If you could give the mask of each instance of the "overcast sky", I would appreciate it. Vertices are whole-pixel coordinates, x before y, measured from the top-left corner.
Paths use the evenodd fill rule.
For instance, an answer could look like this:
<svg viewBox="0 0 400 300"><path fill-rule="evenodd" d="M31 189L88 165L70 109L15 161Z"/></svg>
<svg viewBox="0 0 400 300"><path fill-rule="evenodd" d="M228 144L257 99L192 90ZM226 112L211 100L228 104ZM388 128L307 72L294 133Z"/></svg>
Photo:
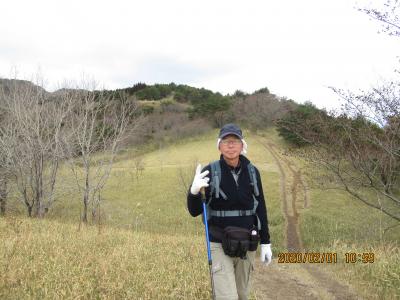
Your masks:
<svg viewBox="0 0 400 300"><path fill-rule="evenodd" d="M6 0L1 3L0 34L0 77L10 78L14 68L18 70L17 78L28 79L39 70L47 81L46 90L54 90L63 80L78 80L84 75L95 78L105 88L111 89L131 86L136 82L155 83L168 83L172 82L210 89L225 94L239 89L249 93L266 86L275 94L293 99L298 102L311 101L320 107L330 108L336 105L335 96L327 86L355 89L367 88L382 78L389 76L398 65L400 50L400 39L377 33L380 27L366 15L357 11L356 7L368 5L368 1L342 0L258 0L246 1L204 0L200 1L180 0L112 1L56 0L37 1Z"/></svg>

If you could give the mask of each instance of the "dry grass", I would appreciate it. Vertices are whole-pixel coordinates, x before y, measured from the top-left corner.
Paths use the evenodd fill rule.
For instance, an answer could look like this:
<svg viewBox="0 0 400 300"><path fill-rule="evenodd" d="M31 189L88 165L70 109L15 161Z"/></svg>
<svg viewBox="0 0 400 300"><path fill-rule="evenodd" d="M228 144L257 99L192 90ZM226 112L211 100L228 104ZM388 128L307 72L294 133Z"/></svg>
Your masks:
<svg viewBox="0 0 400 300"><path fill-rule="evenodd" d="M186 140L168 147L159 147L156 151L143 155L141 160L144 170L137 177L133 152L125 151L122 159L118 159L104 192L101 208L101 226L83 226L78 231L81 196L76 193L63 194L45 220L29 220L23 217L0 218L0 299L57 299L61 298L76 299L210 299L207 258L204 239L204 228L199 218L194 219L187 213L185 191L182 187L182 178L190 184L197 161L205 164L219 157L215 144L217 132L213 131L199 138ZM311 207L303 211L301 217L301 233L305 246L311 251L338 252L338 256L348 251L376 251L376 262L370 265L337 263L326 267L342 280L346 280L357 288L361 296L373 295L372 300L399 294L399 246L393 243L400 239L399 226L382 236L382 229L392 223L379 214L353 202L346 195L331 191L311 191ZM248 157L260 168L268 209L268 214L274 254L285 251L284 237L285 225L280 202L279 172L271 155L246 132L249 149ZM277 145L283 146L275 132L269 131L264 135ZM67 180L72 180L64 167L59 173ZM10 202L10 207L17 205Z"/></svg>
<svg viewBox="0 0 400 300"><path fill-rule="evenodd" d="M191 218L186 207L186 189L182 187L182 180L191 183L196 163L206 164L219 157L215 144L215 131L204 136L162 148L142 156L143 171L138 177L135 170L135 158L128 150L124 154L124 160L118 160L102 195L101 216L101 226L79 226L81 196L75 192L62 195L45 220L30 220L20 216L0 219L0 237L4 242L0 250L0 298L29 299L55 299L59 298L76 299L210 299L209 277L203 225L200 218ZM284 223L279 206L278 187L273 186L275 173L262 171L264 187L270 208L271 231L276 251L283 248L282 227ZM253 157L262 157L262 149L253 148ZM63 178L69 178L68 169L64 167L59 171ZM265 161L254 161L261 164Z"/></svg>
<svg viewBox="0 0 400 300"><path fill-rule="evenodd" d="M77 299L209 299L208 276L207 265L204 260L204 249L197 246L205 242L198 237L181 235L151 234L107 227L102 229L101 234L96 226L84 227L79 232L76 225L59 223L54 221L24 219L8 217L0 220L1 238L3 245L0 249L0 299L58 299L62 298Z"/></svg>
<svg viewBox="0 0 400 300"><path fill-rule="evenodd" d="M334 249L338 257L338 264L326 265L325 270L331 272L335 277L344 282L351 282L359 295L363 295L365 299L400 299L400 251L399 247L391 243L383 243L380 245L373 246L370 244L363 244L359 242L348 244L340 240L335 240L329 248L322 249L322 251L328 252ZM346 253L374 253L374 263L363 263L360 256L356 262L346 262Z"/></svg>

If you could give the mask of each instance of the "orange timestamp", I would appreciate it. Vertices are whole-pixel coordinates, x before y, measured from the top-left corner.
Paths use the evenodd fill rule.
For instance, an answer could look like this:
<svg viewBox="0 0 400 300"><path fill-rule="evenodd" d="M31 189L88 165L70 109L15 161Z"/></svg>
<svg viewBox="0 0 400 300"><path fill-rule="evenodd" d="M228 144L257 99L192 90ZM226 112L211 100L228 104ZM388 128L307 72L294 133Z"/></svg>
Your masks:
<svg viewBox="0 0 400 300"><path fill-rule="evenodd" d="M372 252L356 253L358 252L347 252L349 253L345 253L345 262L348 263L355 263L359 262L364 263L374 263L375 259L375 254Z"/></svg>
<svg viewBox="0 0 400 300"><path fill-rule="evenodd" d="M337 263L338 259L338 256L336 252L282 252L278 254L278 263ZM375 259L375 254L372 252L357 253L355 252L349 252L345 253L344 262L353 264L356 263L374 263Z"/></svg>
<svg viewBox="0 0 400 300"><path fill-rule="evenodd" d="M281 252L283 253L278 253L278 263L337 263L337 253L333 252Z"/></svg>

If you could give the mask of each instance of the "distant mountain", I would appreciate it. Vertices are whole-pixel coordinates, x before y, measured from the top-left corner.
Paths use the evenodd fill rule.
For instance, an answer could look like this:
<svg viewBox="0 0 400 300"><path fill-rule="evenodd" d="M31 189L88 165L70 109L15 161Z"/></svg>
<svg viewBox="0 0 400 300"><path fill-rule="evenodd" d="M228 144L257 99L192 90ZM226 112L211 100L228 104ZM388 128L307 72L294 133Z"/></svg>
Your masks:
<svg viewBox="0 0 400 300"><path fill-rule="evenodd" d="M14 79L10 79L0 78L0 89L4 89L4 90L6 93L10 91L11 88L16 86L20 88L31 89L37 89L44 93L49 94L45 89L40 86L36 85L30 81L24 80Z"/></svg>

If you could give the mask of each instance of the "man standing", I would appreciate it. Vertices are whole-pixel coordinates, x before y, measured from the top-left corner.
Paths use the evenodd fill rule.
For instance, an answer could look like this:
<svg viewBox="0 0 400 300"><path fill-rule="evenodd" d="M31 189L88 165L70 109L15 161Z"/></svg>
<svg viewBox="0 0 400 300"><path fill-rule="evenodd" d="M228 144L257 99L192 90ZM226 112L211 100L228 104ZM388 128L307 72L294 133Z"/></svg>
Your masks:
<svg viewBox="0 0 400 300"><path fill-rule="evenodd" d="M259 172L244 155L247 151L247 145L243 137L241 129L234 124L227 124L221 128L217 143L218 148L221 153L220 160L211 163L201 170L201 165L197 166L196 173L187 198L188 210L194 218L202 213L202 206L200 189L204 187L207 201L208 223L210 234L210 243L212 259L212 269L216 299L232 300L237 299L243 300L248 298L250 287L250 279L253 269L255 254L258 242L261 241L261 261L268 265L271 261L272 256L266 208L260 176Z"/></svg>

